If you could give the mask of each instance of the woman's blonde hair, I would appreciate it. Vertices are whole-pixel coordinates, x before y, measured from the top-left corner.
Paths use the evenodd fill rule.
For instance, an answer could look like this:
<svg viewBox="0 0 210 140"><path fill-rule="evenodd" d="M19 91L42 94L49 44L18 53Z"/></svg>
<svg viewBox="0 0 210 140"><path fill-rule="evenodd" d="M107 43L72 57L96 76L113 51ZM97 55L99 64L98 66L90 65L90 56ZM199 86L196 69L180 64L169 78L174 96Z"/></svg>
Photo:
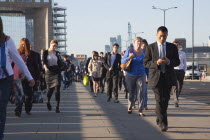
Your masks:
<svg viewBox="0 0 210 140"><path fill-rule="evenodd" d="M136 40L142 41L143 39L140 37L135 37L134 39L134 43Z"/></svg>

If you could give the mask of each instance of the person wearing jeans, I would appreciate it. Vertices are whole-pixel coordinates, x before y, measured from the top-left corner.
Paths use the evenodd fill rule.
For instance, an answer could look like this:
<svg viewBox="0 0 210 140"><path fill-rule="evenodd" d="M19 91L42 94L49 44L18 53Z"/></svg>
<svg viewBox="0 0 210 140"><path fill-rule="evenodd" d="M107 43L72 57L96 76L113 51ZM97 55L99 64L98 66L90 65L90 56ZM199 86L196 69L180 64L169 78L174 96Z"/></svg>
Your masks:
<svg viewBox="0 0 210 140"><path fill-rule="evenodd" d="M3 31L3 24L1 18L0 16L0 19L0 63L0 140L3 140L4 136L3 134L4 132L6 119L7 109L7 105L9 100L9 96L11 92L13 83L13 73L14 75L12 68L11 63L7 63L11 60L18 66L21 71L27 78L30 86L33 87L35 83L27 67L21 57L17 51L16 47L13 40L9 37L4 34Z"/></svg>
<svg viewBox="0 0 210 140"><path fill-rule="evenodd" d="M129 95L128 98L128 113L131 114L132 112L132 108L135 104L135 100L134 100L136 92L137 94L138 102L138 106L139 116L145 116L143 113L144 106L145 92L146 77L145 76L145 67L143 66L143 62L145 51L141 49L142 39L141 37L136 37L134 40L134 47L131 46L131 47L127 49L122 59L121 58L121 63L125 63L131 59L132 59L131 70L128 72L126 72L126 77L125 77Z"/></svg>
<svg viewBox="0 0 210 140"><path fill-rule="evenodd" d="M144 108L146 110L148 110L147 104L148 100L148 94L147 90L148 86L149 70L149 68L145 68L146 78L145 94ZM143 39L141 47L143 50L146 50L146 47L148 47L148 43L146 39Z"/></svg>

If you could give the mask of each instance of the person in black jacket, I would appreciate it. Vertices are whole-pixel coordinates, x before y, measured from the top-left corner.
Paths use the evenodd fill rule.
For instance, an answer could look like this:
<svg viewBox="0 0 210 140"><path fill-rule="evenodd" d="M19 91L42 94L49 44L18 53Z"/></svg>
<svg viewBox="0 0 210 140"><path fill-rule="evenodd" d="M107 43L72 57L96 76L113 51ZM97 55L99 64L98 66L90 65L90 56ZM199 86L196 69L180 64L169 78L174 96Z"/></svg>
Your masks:
<svg viewBox="0 0 210 140"><path fill-rule="evenodd" d="M40 68L38 60L38 56L36 52L33 51L29 48L31 47L30 44L29 40L27 38L23 38L20 40L20 44L18 50L18 51L20 55L24 61L33 78L35 81L39 81L40 77ZM24 95L25 108L26 114L31 115L32 105L33 105L32 103L34 92L37 90L33 87L30 87L30 86L27 79L25 78L22 79L22 84ZM21 116L23 102L22 102L18 104L15 110L15 115L19 117Z"/></svg>
<svg viewBox="0 0 210 140"><path fill-rule="evenodd" d="M100 83L101 93L105 92L104 91L104 90L106 79L106 74L107 70L104 66L104 53L102 52L100 52L100 58L102 62L102 67L101 72L102 70L101 75Z"/></svg>
<svg viewBox="0 0 210 140"><path fill-rule="evenodd" d="M120 66L121 62L121 55L118 53L117 53L119 46L116 42L113 46L113 48L112 52L110 52L106 53L105 57L104 66L107 70L106 76L107 84L107 94L108 98L107 101L109 102L112 97L112 92L114 93L115 99L115 103L119 103L118 96L118 81L119 71L121 70Z"/></svg>
<svg viewBox="0 0 210 140"><path fill-rule="evenodd" d="M61 77L61 68L60 70L62 63L61 65L62 61L60 54L56 49L58 47L58 43L57 40L53 40L50 42L50 46L48 50L44 51L43 57L43 61L45 72L45 76L46 84L48 89L47 98L47 106L48 110L51 110L52 108L50 102L51 97L54 92L55 92L56 108L56 113L60 113L59 107L60 101L60 95Z"/></svg>
<svg viewBox="0 0 210 140"><path fill-rule="evenodd" d="M168 104L169 102L171 89L174 84L176 77L174 69L174 67L178 66L180 63L177 47L173 44L166 41L168 34L168 30L166 27L162 26L158 28L156 36L157 38L157 42L155 42L146 47L146 51L144 59L144 66L148 68L149 68L149 84L153 91L155 95L156 103L156 111L157 117L156 121L157 123L160 127L163 132L167 131L168 127L167 112Z"/></svg>

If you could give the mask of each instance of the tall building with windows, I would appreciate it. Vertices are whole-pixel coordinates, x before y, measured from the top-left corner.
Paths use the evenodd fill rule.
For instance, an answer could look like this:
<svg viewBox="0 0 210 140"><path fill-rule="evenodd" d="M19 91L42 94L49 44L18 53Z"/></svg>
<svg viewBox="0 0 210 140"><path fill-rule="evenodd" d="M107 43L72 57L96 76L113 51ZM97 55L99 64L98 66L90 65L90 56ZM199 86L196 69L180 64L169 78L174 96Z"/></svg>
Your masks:
<svg viewBox="0 0 210 140"><path fill-rule="evenodd" d="M110 37L110 47L112 47L116 42L117 44L117 40L116 37Z"/></svg>
<svg viewBox="0 0 210 140"><path fill-rule="evenodd" d="M49 44L52 39L58 39L60 47L59 49L65 51L61 51L65 53L66 47L66 42L62 40L66 40L66 37L61 35L62 34L66 34L66 27L65 23L62 22L67 20L66 19L65 12L63 12L63 9L59 9L57 5L54 6L54 1L52 0L0 0L0 16L2 17L4 26L4 33L12 37L15 42L16 46L18 46L21 38L28 38L31 44L33 49L38 52L42 49L47 49L49 46ZM60 21L61 22L65 25L60 25ZM60 13L60 10L62 12L64 13Z"/></svg>
<svg viewBox="0 0 210 140"><path fill-rule="evenodd" d="M122 44L121 35L118 35L117 38L117 42L119 46L118 53L121 53L122 49Z"/></svg>
<svg viewBox="0 0 210 140"><path fill-rule="evenodd" d="M110 45L111 49L112 47L116 42L119 46L118 53L121 53L121 49L122 45L121 35L116 36L118 37L110 37Z"/></svg>
<svg viewBox="0 0 210 140"><path fill-rule="evenodd" d="M105 53L106 53L111 51L110 46L111 45L105 45Z"/></svg>
<svg viewBox="0 0 210 140"><path fill-rule="evenodd" d="M59 47L58 50L59 51L64 54L68 53L67 52L66 49L67 45L66 40L67 42L66 34L67 36L66 28L67 30L66 21L66 8L58 6L58 3L54 3L53 12L53 19L54 35L54 39L58 40Z"/></svg>

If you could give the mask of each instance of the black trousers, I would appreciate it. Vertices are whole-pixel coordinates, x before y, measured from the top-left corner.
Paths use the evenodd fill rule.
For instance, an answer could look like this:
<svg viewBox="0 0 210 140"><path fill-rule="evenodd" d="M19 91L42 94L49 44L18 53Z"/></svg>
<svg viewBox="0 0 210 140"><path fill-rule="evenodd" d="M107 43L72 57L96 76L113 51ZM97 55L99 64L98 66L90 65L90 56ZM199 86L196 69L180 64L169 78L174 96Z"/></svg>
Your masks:
<svg viewBox="0 0 210 140"><path fill-rule="evenodd" d="M119 74L119 81L118 79L119 85L119 89L121 90L122 89L123 79L123 71L120 71Z"/></svg>
<svg viewBox="0 0 210 140"><path fill-rule="evenodd" d="M52 88L50 88L48 89L47 98L47 102L50 103L50 99L51 99L53 93L55 93L55 98L57 105L57 107L59 107L60 101L60 85L56 86Z"/></svg>
<svg viewBox="0 0 210 140"><path fill-rule="evenodd" d="M165 75L166 74L161 73L160 76L158 84L155 88L152 88L155 94L156 104L156 109L157 121L161 126L161 124L168 125L167 115L167 111L168 105L170 99L170 95L171 87L172 87L169 82Z"/></svg>
<svg viewBox="0 0 210 140"><path fill-rule="evenodd" d="M107 86L107 96L110 98L112 98L112 93L113 91L116 100L118 100L118 75L111 75L107 77L106 76Z"/></svg>
<svg viewBox="0 0 210 140"><path fill-rule="evenodd" d="M92 78L93 77L89 76L89 85L92 92L93 90L93 83Z"/></svg>
<svg viewBox="0 0 210 140"><path fill-rule="evenodd" d="M103 91L104 91L105 83L106 80L105 77L101 77L100 82L100 87L102 90Z"/></svg>
<svg viewBox="0 0 210 140"><path fill-rule="evenodd" d="M22 81L22 85L24 93L24 98L25 106L25 110L26 112L30 112L32 109L33 95L34 97L33 87L31 87L30 88L29 83L26 79ZM18 108L22 108L22 104L20 104L20 106ZM20 110L21 113L21 109Z"/></svg>
<svg viewBox="0 0 210 140"><path fill-rule="evenodd" d="M183 86L183 82L184 80L185 74L184 70L175 70L176 75L177 79L177 83L178 82L176 86L176 90L179 97L180 94Z"/></svg>

